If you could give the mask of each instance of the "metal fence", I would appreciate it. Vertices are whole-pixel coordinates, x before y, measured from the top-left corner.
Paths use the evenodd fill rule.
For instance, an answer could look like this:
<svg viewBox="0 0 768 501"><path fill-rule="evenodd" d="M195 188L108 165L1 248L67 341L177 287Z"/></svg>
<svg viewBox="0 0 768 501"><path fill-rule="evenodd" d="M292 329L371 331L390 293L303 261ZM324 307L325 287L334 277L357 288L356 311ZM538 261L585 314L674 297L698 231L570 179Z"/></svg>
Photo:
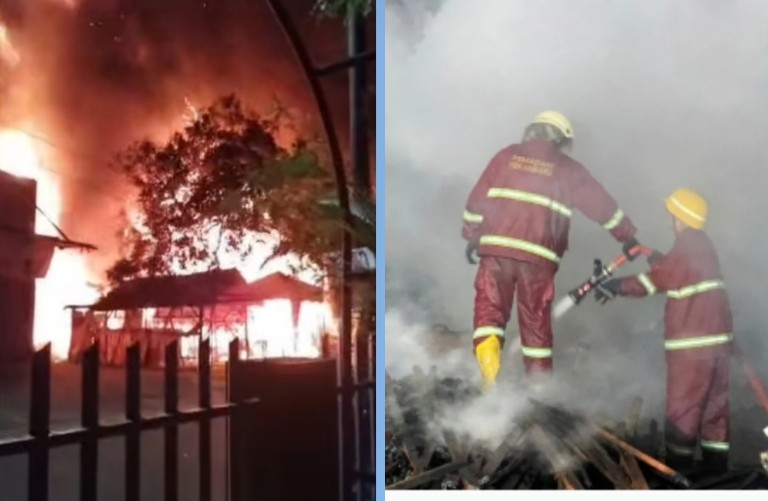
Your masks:
<svg viewBox="0 0 768 501"><path fill-rule="evenodd" d="M321 84L321 79L344 72L348 72L349 90L350 141L349 161L354 190L365 198L371 191L368 143L369 145L368 117L366 106L368 80L366 71L369 64L375 62L375 51L367 48L365 25L361 13L350 10L345 20L347 32L348 58L322 66L314 63L299 31L281 0L266 0L292 48L306 78L325 132L336 182L339 205L344 216L345 223L351 226L352 218L347 172L329 105ZM342 244L342 315L339 358L341 480L343 501L375 499L375 348L375 326L367 343L365 339L352 339L352 297L350 283L360 279L351 273L351 258L352 238L350 232L344 232ZM375 292L375 273L371 284Z"/></svg>
<svg viewBox="0 0 768 501"><path fill-rule="evenodd" d="M125 441L125 501L136 501L140 499L141 477L140 473L141 433L153 430L162 430L164 438L164 501L179 501L179 427L186 423L198 423L199 435L199 501L210 501L212 497L212 459L211 420L217 417L229 417L235 408L258 404L255 399L234 403L228 393L226 403L212 406L211 385L210 340L200 342L198 377L198 407L190 410L179 410L179 372L178 341L170 342L165 349L164 386L164 412L158 416L146 417L142 416L140 350L138 342L127 348L125 371L125 405L124 420L114 424L100 423L99 378L100 373L98 344L92 345L84 354L81 366L81 387L82 395L80 427L65 431L51 431L51 349L50 344L35 352L31 362L31 393L28 436L0 441L0 456L28 455L28 500L33 501L47 501L49 497L49 457L52 449L65 446L80 445L80 499L84 501L96 501L98 497L98 453L100 440L122 436ZM239 359L239 343L236 338L229 344L228 381Z"/></svg>

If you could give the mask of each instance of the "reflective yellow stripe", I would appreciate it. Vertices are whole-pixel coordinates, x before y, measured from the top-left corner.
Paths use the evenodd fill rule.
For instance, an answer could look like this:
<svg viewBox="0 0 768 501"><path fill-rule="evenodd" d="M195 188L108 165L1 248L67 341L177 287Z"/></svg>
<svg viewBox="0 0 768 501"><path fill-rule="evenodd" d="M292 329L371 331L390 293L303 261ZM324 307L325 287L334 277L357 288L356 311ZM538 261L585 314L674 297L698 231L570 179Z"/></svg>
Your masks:
<svg viewBox="0 0 768 501"><path fill-rule="evenodd" d="M687 286L677 290L671 290L667 292L668 296L673 299L682 299L701 293L707 292L713 290L724 289L725 285L723 281L719 280L706 280L690 286Z"/></svg>
<svg viewBox="0 0 768 501"><path fill-rule="evenodd" d="M671 443L666 443L666 448L675 453L679 455L692 455L695 453L695 449L691 447L684 446Z"/></svg>
<svg viewBox="0 0 768 501"><path fill-rule="evenodd" d="M567 217L571 217L572 213L571 209L559 202L553 200L545 196L529 192L517 190L501 188L490 188L487 194L487 198L502 198L515 200L529 203L546 207Z"/></svg>
<svg viewBox="0 0 768 501"><path fill-rule="evenodd" d="M463 220L472 223L481 223L483 220L483 216L484 215L480 214L473 213L467 210L465 210L463 214Z"/></svg>
<svg viewBox="0 0 768 501"><path fill-rule="evenodd" d="M539 359L552 357L552 349L550 348L532 347L522 346L521 349L524 356L530 358L535 358Z"/></svg>
<svg viewBox="0 0 768 501"><path fill-rule="evenodd" d="M539 256L559 264L560 259L555 252L537 244L509 237L494 235L485 235L480 238L479 245L488 245L512 248L525 251Z"/></svg>
<svg viewBox="0 0 768 501"><path fill-rule="evenodd" d="M614 214L603 226L606 230L611 230L617 227L621 221L624 217L623 211L617 210Z"/></svg>
<svg viewBox="0 0 768 501"><path fill-rule="evenodd" d="M668 198L674 205L687 214L691 217L698 221L704 222L707 220L700 215L692 211L673 197Z"/></svg>
<svg viewBox="0 0 768 501"><path fill-rule="evenodd" d="M702 448L719 451L729 451L729 442L714 441L706 440L701 440L701 444Z"/></svg>
<svg viewBox="0 0 768 501"><path fill-rule="evenodd" d="M728 333L720 334L686 338L667 340L665 342L665 347L668 351L692 349L714 346L729 343L732 338L732 334Z"/></svg>
<svg viewBox="0 0 768 501"><path fill-rule="evenodd" d="M655 286L648 276L644 273L638 275L637 278L646 290L648 295L654 295L657 290Z"/></svg>
<svg viewBox="0 0 768 501"><path fill-rule="evenodd" d="M498 327L492 326L482 326L474 330L473 338L484 337L494 335L502 337L504 336L504 329Z"/></svg>

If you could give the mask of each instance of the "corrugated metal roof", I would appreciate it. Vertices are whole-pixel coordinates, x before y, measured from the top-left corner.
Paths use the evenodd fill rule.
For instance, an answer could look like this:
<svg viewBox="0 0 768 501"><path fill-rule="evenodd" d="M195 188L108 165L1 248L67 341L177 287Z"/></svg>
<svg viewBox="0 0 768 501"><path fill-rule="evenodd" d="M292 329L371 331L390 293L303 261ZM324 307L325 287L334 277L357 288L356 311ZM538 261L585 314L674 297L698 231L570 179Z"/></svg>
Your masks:
<svg viewBox="0 0 768 501"><path fill-rule="evenodd" d="M281 273L275 273L248 284L237 270L215 270L207 272L182 276L169 276L137 279L125 283L114 289L89 308L96 311L126 310L165 307L198 306L208 306L218 304L244 303L253 304L272 299L314 300L318 301L322 300L322 289Z"/></svg>

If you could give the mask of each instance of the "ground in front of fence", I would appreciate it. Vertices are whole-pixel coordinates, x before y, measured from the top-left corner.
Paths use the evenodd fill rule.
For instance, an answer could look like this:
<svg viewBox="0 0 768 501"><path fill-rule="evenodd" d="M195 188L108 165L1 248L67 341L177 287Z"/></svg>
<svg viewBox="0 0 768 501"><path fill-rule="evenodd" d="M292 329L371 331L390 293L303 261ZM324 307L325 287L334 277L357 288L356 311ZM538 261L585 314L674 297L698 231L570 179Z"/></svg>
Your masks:
<svg viewBox="0 0 768 501"><path fill-rule="evenodd" d="M10 368L4 368L0 374L0 439L25 435L28 424L30 384L29 365ZM76 427L79 423L81 399L81 366L63 363L52 366L51 422L53 431ZM121 437L101 440L99 447L99 499L124 500L124 441ZM52 500L61 501L79 500L79 447L70 446L51 450L50 492ZM151 501L163 499L163 430L153 430L142 433L141 482L141 499ZM198 500L198 424L192 423L179 426L179 499ZM100 377L101 421L106 423L123 421L125 405L125 368L102 367ZM27 459L25 455L0 458L0 498L4 501L23 501L27 499ZM212 476L214 501L225 501L225 474L227 463L225 446L226 418L216 418L212 425ZM146 417L161 414L163 410L163 372L158 370L144 370L142 374L142 412ZM179 409L195 408L197 401L197 373L193 371L179 371ZM214 368L212 382L212 404L225 403L224 374Z"/></svg>

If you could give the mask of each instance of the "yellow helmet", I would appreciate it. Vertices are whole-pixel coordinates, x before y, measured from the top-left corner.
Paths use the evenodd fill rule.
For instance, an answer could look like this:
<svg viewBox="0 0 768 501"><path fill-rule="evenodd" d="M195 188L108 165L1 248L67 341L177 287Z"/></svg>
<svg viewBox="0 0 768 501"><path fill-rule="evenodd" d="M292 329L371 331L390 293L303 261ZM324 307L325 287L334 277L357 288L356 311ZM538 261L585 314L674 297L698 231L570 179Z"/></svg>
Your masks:
<svg viewBox="0 0 768 501"><path fill-rule="evenodd" d="M534 119L533 123L547 124L553 126L560 132L561 132L566 139L572 140L574 136L573 132L573 128L568 118L561 113L556 111L545 111L538 114Z"/></svg>
<svg viewBox="0 0 768 501"><path fill-rule="evenodd" d="M701 230L704 228L708 214L708 204L704 198L695 191L685 188L681 188L674 191L665 201L666 208L672 215L687 225L695 229Z"/></svg>

